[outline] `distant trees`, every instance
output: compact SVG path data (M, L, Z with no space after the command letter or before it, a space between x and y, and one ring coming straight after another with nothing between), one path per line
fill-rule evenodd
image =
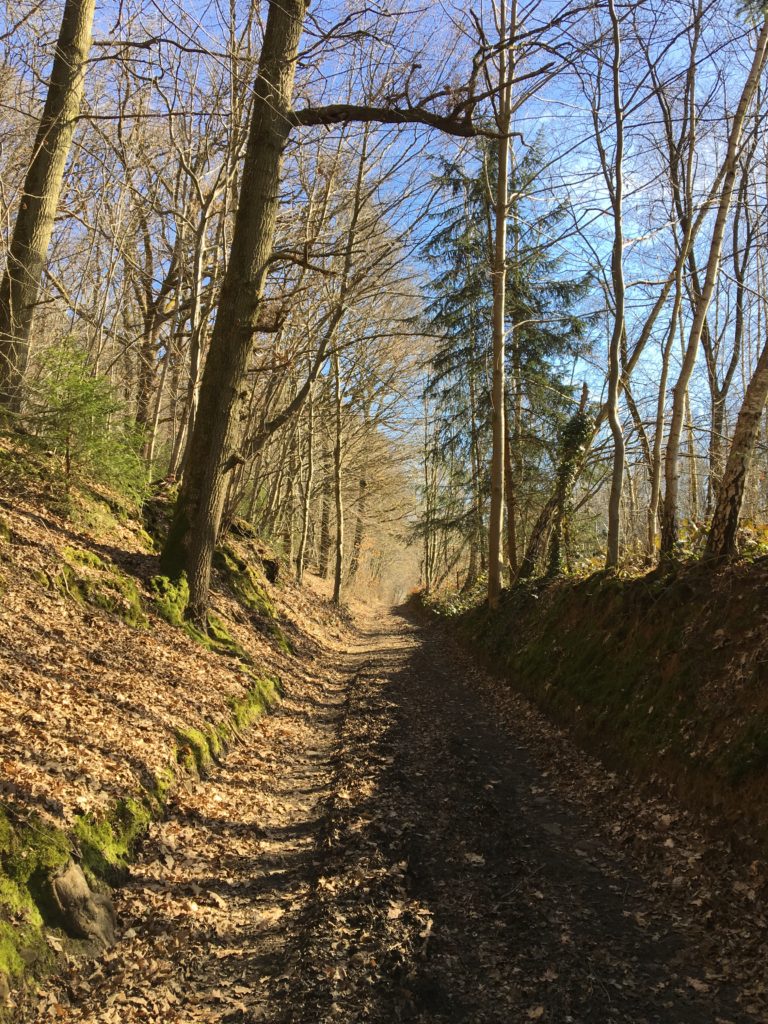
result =
M270 3L254 93L250 130L228 267L217 308L216 321L201 384L197 418L189 441L189 457L172 526L160 561L165 572L174 579L185 573L190 586L190 614L197 619L205 617L213 552L216 545L227 491L228 475L240 463L238 409L261 306L274 245L282 155L292 128L302 125L326 125L358 121L364 123L423 124L465 137L475 134L471 119L475 97L466 89L446 115L435 113L423 104L373 106L344 103L295 111L291 109L296 59L306 11L304 0L289 0L283 4Z
M670 553L679 539L679 448L683 429L687 392L703 335L709 309L719 277L725 232L737 177L743 130L746 119L768 59L768 17L762 23L754 48L752 62L746 76L728 132L725 153L717 176L722 182L717 202L704 275L700 288L696 291L691 323L678 380L673 390L673 399L665 462L665 491L662 528L662 551Z

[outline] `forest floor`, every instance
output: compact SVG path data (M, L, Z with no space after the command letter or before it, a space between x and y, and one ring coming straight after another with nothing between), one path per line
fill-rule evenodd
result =
M420 622L408 612L356 609L356 625L316 654L301 677L287 682L285 698L207 777L176 793L168 818L153 827L127 884L116 896L123 939L111 951L44 985L34 1020L113 1022L117 1024L267 1021L282 1024L426 1022L596 1024L735 1024L768 1020L768 928L761 909L765 867L731 852L726 838L703 834L693 818L601 768L506 687L487 676L451 641L445 624Z

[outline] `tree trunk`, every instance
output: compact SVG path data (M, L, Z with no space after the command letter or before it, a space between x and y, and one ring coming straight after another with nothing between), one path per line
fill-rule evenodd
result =
M659 511L663 457L663 446L667 383L671 353L674 341L679 308L682 298L680 282L677 291L668 335L663 350L656 412L654 440L652 452L651 489L648 511L648 527L647 552L649 560L655 559L659 541Z
M325 449L323 459L323 472L324 476L323 483L319 542L318 561L318 571L321 578L326 579L329 574L331 550L331 510L333 486L332 471L333 454L331 450Z
M152 467L155 457L161 410L170 359L170 351L166 350L162 359L161 371L154 403L152 416L145 439L144 454L148 472L151 479L152 473Z
M95 6L95 0L66 0L45 105L26 178L0 290L0 406L13 413L20 411L24 376L28 359L30 333L62 189L65 169L83 96L86 60L90 49Z
M706 557L719 558L731 556L736 553L736 539L746 479L753 457L755 444L760 428L762 414L768 397L768 341L762 351L746 392L739 414L721 483L718 489L715 509L706 547Z
M311 501L312 490L314 479L314 402L311 388L308 398L308 426L307 449L307 473L304 485L302 505L301 531L296 562L296 575L297 583L301 585L303 578L307 543L309 532Z
M611 486L608 510L608 528L606 568L617 568L619 564L621 532L621 502L625 462L625 442L619 409L619 398L621 386L621 351L625 338L625 288L623 264L623 200L624 114L621 93L621 68L622 54L620 24L613 0L609 0L609 9L612 27L613 52L612 69L613 109L616 122L616 147L611 176L604 160L604 170L611 197L614 227L611 270L615 309L614 323L609 349L609 366L607 411L614 447Z
M477 389L475 376L476 342L473 330L470 337L471 353L471 362L469 371L470 425L471 466L472 482L474 532L471 543L471 555L467 583L468 590L475 582L478 572L485 570L485 534L483 514L484 492L482 477L482 469L483 459L480 448L480 431L478 425L478 412Z
M332 359L334 378L334 405L335 439L333 455L333 475L336 519L335 562L333 600L334 604L340 604L343 572L344 544L344 514L342 490L342 395L340 365L338 348L335 348Z
M196 231L191 286L191 306L189 319L190 331L189 354L189 374L186 393L184 423L175 440L171 460L171 471L175 473L183 470L188 461L190 443L197 412L200 383L200 370L206 330L207 310L203 309L202 296L205 267L205 257L207 252L206 235L208 224L209 205L206 204Z
M511 442L508 430L505 434L505 494L507 510L507 557L512 577L516 577L519 567L517 544L516 515L517 511L514 474L512 461Z
M534 573L546 550L546 542L558 507L559 487L553 493L542 508L531 532L517 578L518 581L529 579Z
M187 572L190 590L190 616L201 620L205 614L210 580L211 560L216 543L226 492L227 473L238 462L234 454L239 440L239 407L273 244L279 198L279 180L283 153L291 127L289 117L297 55L306 7L305 0L285 0L270 4L254 93L253 109L231 251L201 385L198 408L189 443L189 456L173 522L162 556L163 571L174 579Z
M505 421L505 342L507 227L512 75L508 65L506 45L508 32L505 0L500 1L499 32L502 43L499 53L499 84L497 125L500 135L498 143L497 187L494 216L495 224L495 245L492 275L493 298L492 351L492 446L490 507L489 512L488 605L492 610L499 606L502 576L502 543L504 512L504 454L506 434ZM513 0L511 24L516 23L516 0Z
M699 517L699 486L696 445L695 440L691 407L689 394L686 394L686 427L688 444L689 466L689 485L690 489L689 502L689 517L692 523L696 523Z

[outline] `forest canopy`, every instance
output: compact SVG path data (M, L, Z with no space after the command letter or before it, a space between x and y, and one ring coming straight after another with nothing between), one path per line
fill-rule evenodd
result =
M766 21L762 6L717 0L575 3L493 0L474 5L251 3L68 0L54 4L23 0L5 5L0 22L0 194L3 256L0 286L0 413L4 433L56 461L65 493L77 475L99 480L136 506L160 485L174 496L175 512L160 560L166 576L189 581L191 618L205 618L212 557L223 532L240 518L280 548L299 580L308 564L333 577L336 601L362 577L397 593L412 585L486 593L493 607L503 587L535 574L615 569L686 556L719 559L768 551L766 273Z

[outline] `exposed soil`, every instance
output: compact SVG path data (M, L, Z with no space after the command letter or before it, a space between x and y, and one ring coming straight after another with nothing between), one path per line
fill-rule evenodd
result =
M206 779L179 796L168 820L156 827L117 902L124 939L109 954L48 985L31 1020L188 1023L201 1021L300 1024L407 1021L495 1024L534 1020L563 1024L743 1024L768 1020L765 984L767 928L760 909L765 877L763 864L740 864L724 842L702 837L691 818L631 788L577 751L529 707L471 665L441 627L382 612L362 618L346 647L327 648L287 685L287 699Z

